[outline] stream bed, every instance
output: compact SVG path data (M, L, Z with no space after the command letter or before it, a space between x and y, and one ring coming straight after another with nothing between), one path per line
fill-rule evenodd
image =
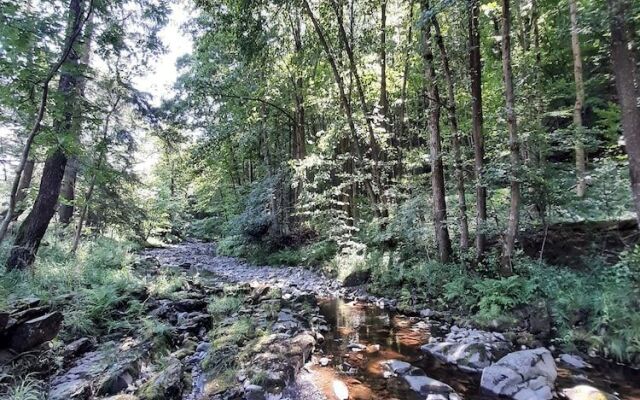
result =
M437 322L397 314L372 305L332 298L320 301L320 309L330 326L330 331L325 334L325 341L320 350L319 360L330 363L323 367L321 361L311 367L315 382L328 399L336 399L335 388L336 380L343 382L348 387L350 400L387 400L391 399L424 400L423 396L414 391L401 379L385 376L384 362L392 359L405 361L421 369L430 377L450 385L462 398L470 400L496 399L481 392L480 387L480 374L465 373L454 366L443 363L421 351L420 346L429 342L430 337L440 337L445 333ZM583 385L592 386L621 399L630 400L640 400L640 371L603 361L586 370L572 370L557 362L558 370L557 390ZM583 397L584 400L600 400L600 397Z

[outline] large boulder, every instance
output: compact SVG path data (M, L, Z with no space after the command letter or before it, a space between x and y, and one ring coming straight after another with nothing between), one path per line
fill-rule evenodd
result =
M421 346L422 351L426 352L443 362L456 365L461 369L468 372L480 372L513 349L511 343L506 340L502 334L473 329L461 329L454 326L451 331L442 342L435 342Z
M516 400L549 400L553 398L553 391L557 373L555 362L549 350L541 348L526 350L510 353L494 364L484 369L481 378L481 388L485 391L500 396L512 398Z
M8 333L8 347L18 352L23 352L33 348L41 344L51 340L56 337L61 327L63 317L61 313L56 311L18 324Z
M175 399L180 399L183 391L182 375L183 369L182 363L177 358L171 358L166 368L150 378L138 391L138 395L141 400L152 400Z

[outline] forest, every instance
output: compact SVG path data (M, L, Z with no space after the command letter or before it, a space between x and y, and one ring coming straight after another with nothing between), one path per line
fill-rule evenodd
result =
M223 400L461 400L640 399L640 1L629 0L0 0L0 399Z

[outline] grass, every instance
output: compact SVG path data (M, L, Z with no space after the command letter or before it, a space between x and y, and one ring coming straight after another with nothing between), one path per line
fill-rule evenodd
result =
M3 397L2 391L0 391L0 398L4 398L14 400L42 400L46 399L45 387L43 382L34 378L33 376L29 374L24 377L20 378L12 385L8 388Z
M243 304L243 299L239 297L235 296L223 296L214 298L208 305L208 312L216 319L220 319L232 315L240 310Z

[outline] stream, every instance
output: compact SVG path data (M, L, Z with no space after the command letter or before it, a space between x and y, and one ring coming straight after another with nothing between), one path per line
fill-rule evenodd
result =
M424 400L425 396L413 391L404 380L385 372L384 363L389 360L402 360L422 370L427 376L450 385L461 398L471 400L496 399L480 391L480 374L465 373L453 365L445 364L421 350L419 346L429 343L430 338L441 338L449 332L437 320L402 315L377 306L371 302L372 298L361 290L342 288L334 281L304 268L255 266L234 258L217 256L214 247L206 243L188 242L184 244L148 251L166 264L213 274L226 281L276 287L315 294L319 301L320 313L327 322L329 332L324 332L324 342L316 348L312 361L301 370L292 387L283 398L306 400L335 399L345 398L340 388L348 388L350 400L385 400L389 399ZM582 384L600 389L612 397L586 396L572 398L583 400L604 400L609 399L640 400L640 371L598 359L588 359L594 368L581 370L571 369L556 360L557 369L556 392ZM356 297L367 302L348 301L343 299Z
M444 364L420 350L420 346L428 341L431 336L438 337L445 333L436 322L427 323L421 318L399 315L372 305L345 301L334 298L321 301L320 311L331 325L331 331L325 335L326 341L322 349L324 356L332 360L326 368L315 364L311 369L326 398L333 399L332 380L339 379L347 384L352 399L372 400L401 399L413 400L424 399L398 379L384 378L382 362L392 359L405 361L425 371L426 375L450 385L463 399L474 400L496 399L496 397L484 395L480 389L480 374L464 373L454 366ZM591 369L579 372L564 367L558 362L557 391L585 383L626 400L640 400L640 371L623 366L601 361ZM348 345L356 343L366 346L364 350L354 352ZM584 400L599 400L595 397L585 397ZM598 360L588 360L593 363Z

